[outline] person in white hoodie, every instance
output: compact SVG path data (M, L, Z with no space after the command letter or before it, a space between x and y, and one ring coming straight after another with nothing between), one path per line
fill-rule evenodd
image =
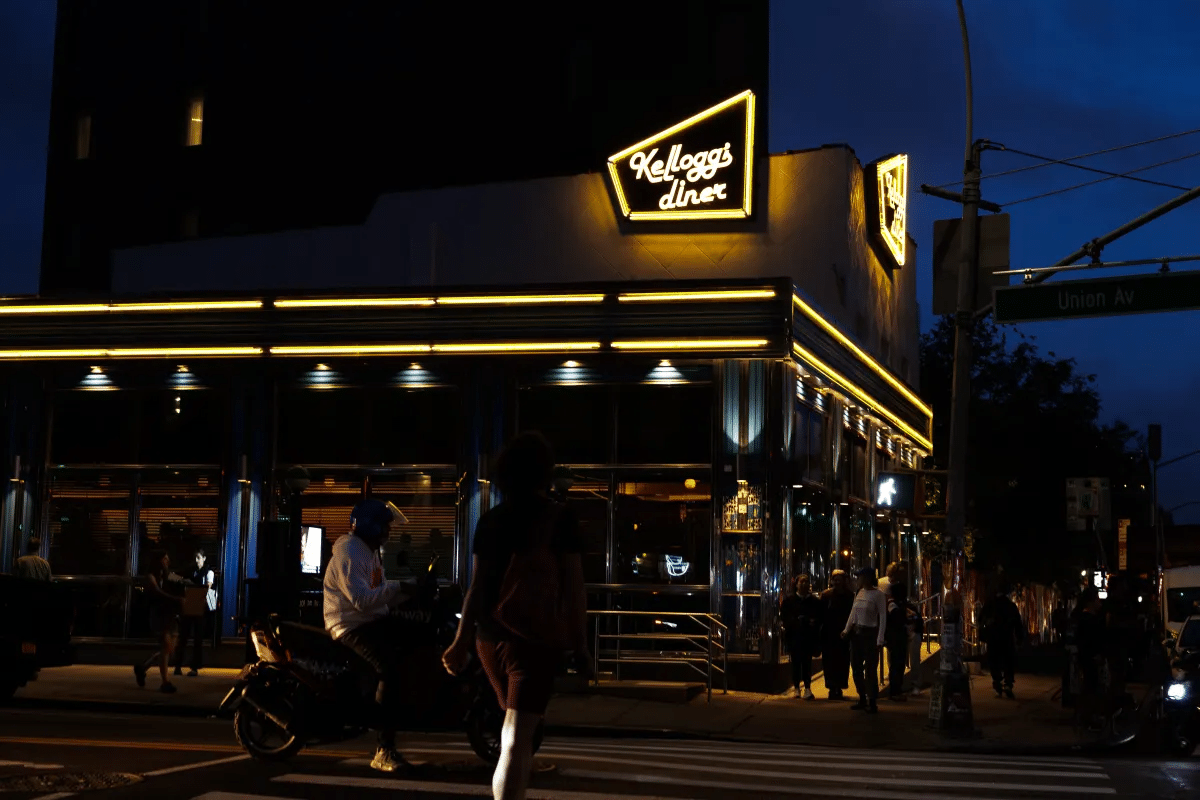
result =
M352 512L351 533L341 536L335 543L324 577L323 614L326 628L333 638L353 650L375 671L378 682L376 694L378 743L371 765L373 769L389 772L412 767L395 748L395 718L397 711L397 669L404 642L403 622L390 615L390 606L406 600L401 582L385 580L380 549L387 539L395 514L388 505L378 500L365 500L357 505Z

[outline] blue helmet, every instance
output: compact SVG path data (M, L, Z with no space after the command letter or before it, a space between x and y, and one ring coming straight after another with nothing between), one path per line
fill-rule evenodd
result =
M352 511L351 518L351 524L355 533L365 539L378 539L382 538L385 528L392 522L398 519L392 504L378 500L368 499L357 504Z

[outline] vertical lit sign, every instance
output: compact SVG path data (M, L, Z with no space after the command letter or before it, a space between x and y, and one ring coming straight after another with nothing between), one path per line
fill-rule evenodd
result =
M908 179L908 156L901 154L888 159L877 164L876 171L880 226L880 233L898 266L904 266L906 251L906 214Z
M755 104L754 94L748 90L679 123L610 157L608 169L622 215L631 220L687 220L747 218L751 215Z

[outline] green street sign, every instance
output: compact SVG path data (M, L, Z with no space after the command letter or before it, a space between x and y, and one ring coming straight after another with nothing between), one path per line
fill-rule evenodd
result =
M1200 271L1189 271L1070 281L1049 281L1040 284L997 287L994 296L995 322L1004 323L1074 318L1083 318L1200 309Z

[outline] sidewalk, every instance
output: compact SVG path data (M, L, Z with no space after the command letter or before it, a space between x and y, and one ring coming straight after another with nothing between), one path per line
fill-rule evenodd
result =
M928 727L928 692L900 703L882 699L878 716L849 711L850 701L829 701L823 688L815 686L819 699L807 701L784 695L715 691L710 704L703 694L687 702L666 702L617 696L607 691L558 694L546 714L551 733L649 736L667 734L711 738L840 747L1009 752L1063 751L1088 745L1071 725L1071 715L1051 699L1060 682L1054 676L1018 675L1016 700L996 699L987 677L976 676L971 679L975 721L983 736L969 740L948 738ZM136 686L131 667L83 665L42 671L40 678L19 691L14 702L18 707L63 708L120 713L212 715L235 678L237 669L207 669L198 678L173 677L179 692L171 696L158 691L158 675L149 675L146 688Z

